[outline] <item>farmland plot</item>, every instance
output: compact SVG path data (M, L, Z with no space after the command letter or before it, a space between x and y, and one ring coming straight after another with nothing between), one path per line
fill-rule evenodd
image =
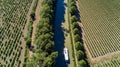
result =
M22 33L24 32L22 32L26 23L26 16L32 1L33 0L0 0L0 67L19 67L21 63L21 57L20 59L22 47L21 43L22 39L21 36L22 38Z
M109 58L115 57L119 57L120 55L120 0L78 0L79 4L79 7L81 19L83 26L84 36L85 40L84 38L84 43L86 46L87 53L89 54L89 58L94 61L92 62L95 63L98 61L98 62L103 61ZM115 59L118 60L115 62L119 64L116 65L120 65L120 62L117 62L120 61L120 59Z

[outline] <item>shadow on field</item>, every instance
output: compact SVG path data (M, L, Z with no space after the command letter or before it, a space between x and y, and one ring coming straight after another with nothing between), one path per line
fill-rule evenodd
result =
M76 15L75 13L77 20L77 22L82 23L80 17L80 10L79 12L77 5L76 7ZM82 36L82 32L83 32L81 27L79 25L79 34L81 38ZM83 43L83 40L80 41Z
M80 10L79 12L77 5L76 8L76 14L75 14L77 18L77 21L80 22L81 22L80 15Z
M76 14L75 14L77 18L77 22L82 23L83 23L80 18L80 11L77 5L76 8ZM79 35L83 38L82 32L83 33L81 26L79 26ZM86 63L87 61L87 66L90 67L90 66L87 60L85 59ZM83 44L84 44L84 42L82 38L80 42ZM82 50L84 50L82 51L86 52L84 47L83 48ZM86 53L85 52L85 57L86 59L87 57Z

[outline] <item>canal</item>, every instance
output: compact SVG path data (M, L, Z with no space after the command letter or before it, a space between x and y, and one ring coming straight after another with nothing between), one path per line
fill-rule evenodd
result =
M55 67L67 67L67 66L64 60L64 56L63 52L64 46L64 33L61 26L62 26L62 24L64 21L65 7L65 5L64 0L57 0L56 7L55 19L54 26L54 37L55 47L54 45L55 51L59 52L58 53L58 56L56 60Z

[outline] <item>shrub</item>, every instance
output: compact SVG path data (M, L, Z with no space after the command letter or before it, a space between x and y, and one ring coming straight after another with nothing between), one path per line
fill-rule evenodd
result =
M79 29L78 28L74 28L73 31L74 31L74 35L79 34Z
M81 40L81 38L79 34L75 34L77 35L74 35L74 39L76 43L77 42Z
M84 59L84 52L80 50L78 52L77 50L77 55L76 55L78 60Z
M71 15L75 15L76 11L76 7L75 6L71 6L70 9L70 11Z
M71 18L71 22L77 22L77 20L76 16L73 15Z
M82 61L81 59L78 63L78 67L87 67L87 65L86 61L82 59Z
M77 22L73 22L72 26L74 26L71 28L79 28L79 26Z
M77 50L82 50L83 48L83 47L82 43L78 42L76 42L75 45L76 50L79 51Z

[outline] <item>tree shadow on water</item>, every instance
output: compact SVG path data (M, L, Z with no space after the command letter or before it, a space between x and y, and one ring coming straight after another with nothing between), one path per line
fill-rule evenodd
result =
M64 39L64 33L62 27L61 28L63 21L64 23L65 6L63 5L65 5L64 2L64 0L57 0L56 9L55 16L54 29L54 44L55 42L54 50L58 52L58 57L56 59L55 67L68 67L65 62L64 57L63 51L64 47L64 41L65 37Z

